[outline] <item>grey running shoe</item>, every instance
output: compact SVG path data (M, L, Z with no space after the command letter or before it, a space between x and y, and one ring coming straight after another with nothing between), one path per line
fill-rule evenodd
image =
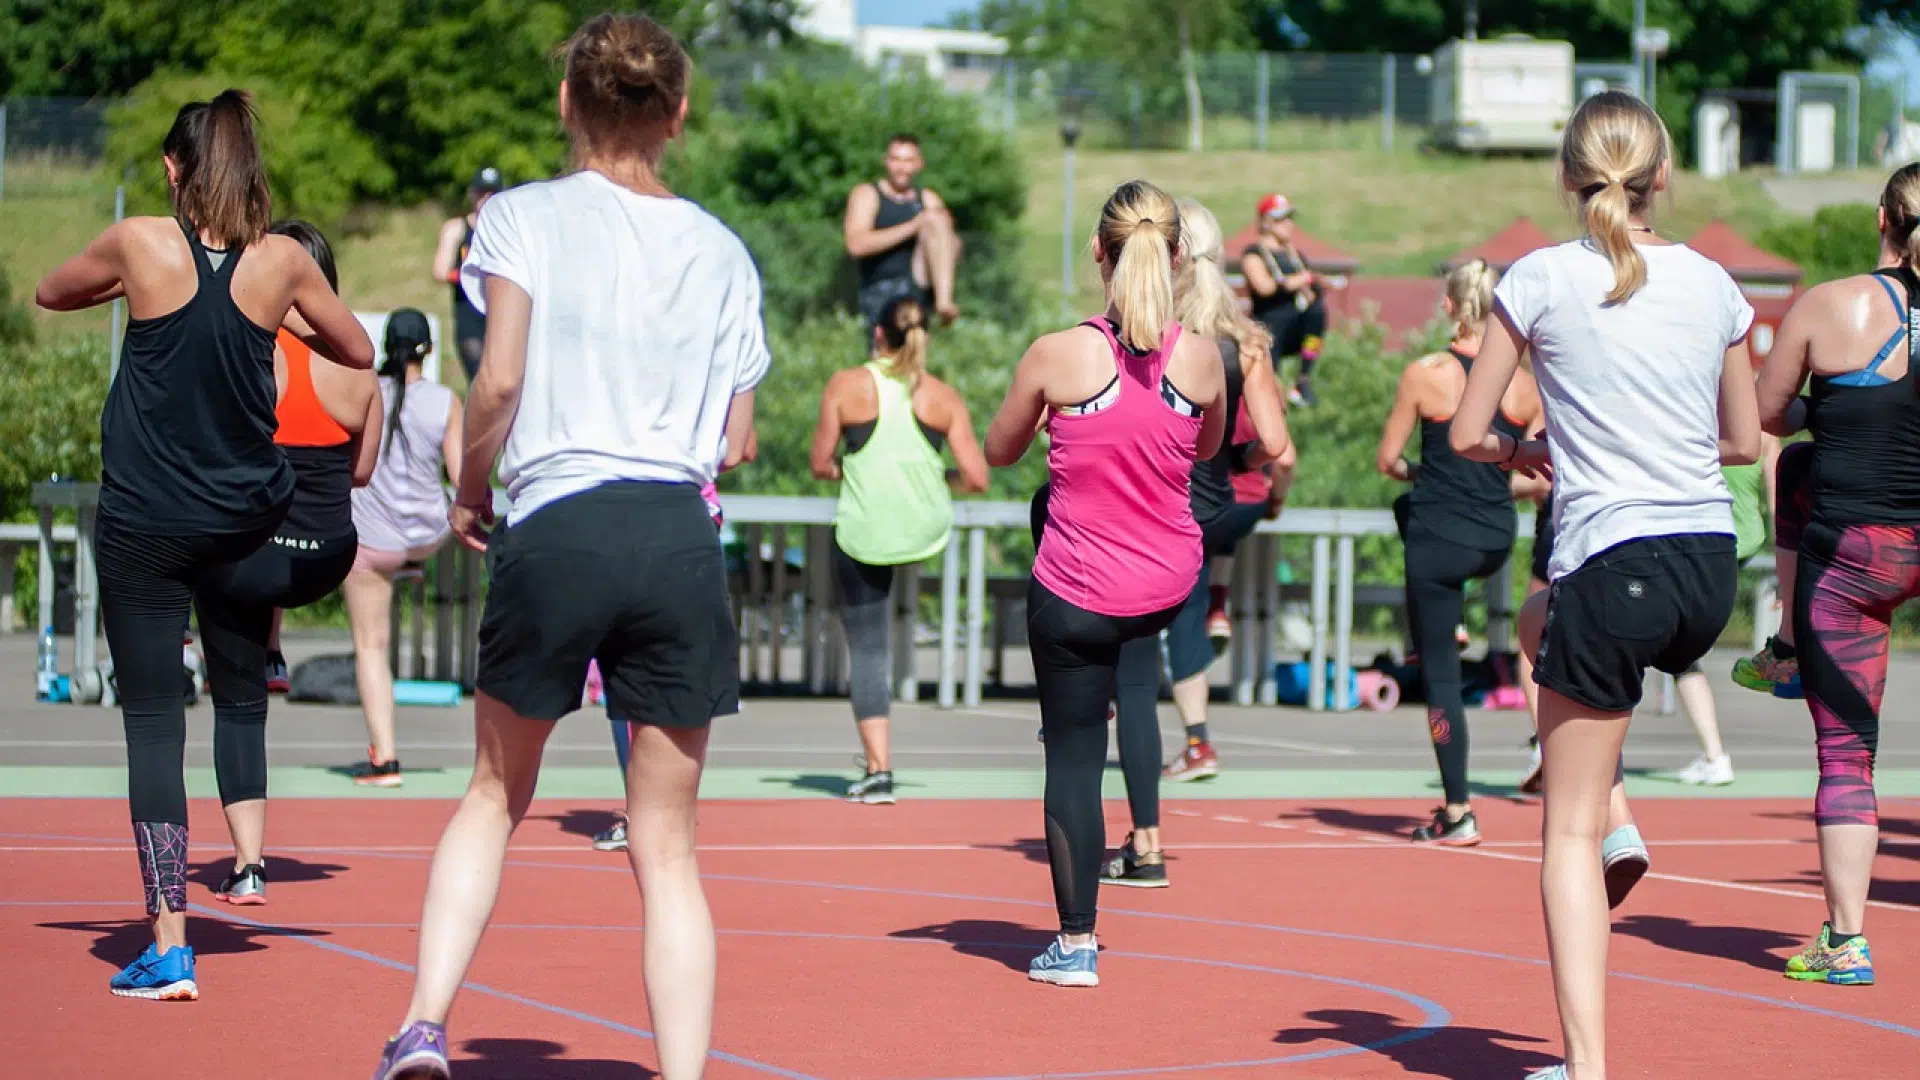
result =
M892 772L890 771L869 772L860 780L855 782L849 786L846 797L847 801L875 805L889 805L895 803Z
M592 846L595 850L612 852L617 851L624 851L628 849L627 827L628 823L626 817L621 817L612 825L593 837Z
M234 905L263 905L267 902L265 870L263 864L249 864L231 873L215 891L216 897Z

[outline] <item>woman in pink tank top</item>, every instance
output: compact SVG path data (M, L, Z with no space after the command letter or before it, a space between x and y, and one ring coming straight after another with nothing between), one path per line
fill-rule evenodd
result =
M1061 934L1030 966L1030 979L1062 986L1097 986L1096 901L1105 844L1101 789L1107 750L1107 707L1114 693L1121 646L1165 629L1198 578L1202 560L1201 532L1190 510L1189 479L1195 460L1217 453L1227 422L1223 364L1214 342L1184 334L1174 319L1174 268L1181 236L1178 210L1167 194L1142 180L1118 187L1102 210L1092 249L1110 299L1105 316L1037 340L1021 361L985 442L989 464L1004 468L1023 457L1043 423L1050 428L1049 491L1027 604L1029 639L1039 688L1046 759L1045 825Z

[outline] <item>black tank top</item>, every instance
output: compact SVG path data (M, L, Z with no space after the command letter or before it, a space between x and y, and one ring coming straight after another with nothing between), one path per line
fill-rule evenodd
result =
M1257 255L1265 263L1269 273L1278 284L1283 277L1306 270L1304 260L1297 260L1290 254L1284 251L1275 251L1257 243L1247 249L1247 253ZM1282 309L1296 309L1298 304L1297 294L1281 286L1271 295L1265 297L1249 289L1252 316L1265 322L1271 312Z
M1421 457L1410 495L1410 529L1417 528L1430 535L1479 551L1497 551L1512 547L1518 522L1507 473L1499 464L1474 461L1456 454L1449 445L1450 419L1433 420L1420 418ZM1492 429L1518 439L1524 437L1526 428L1497 411ZM1470 375L1472 358L1453 350L1451 354Z
M1903 314L1902 325L1867 368L1837 376L1812 375L1806 420L1814 439L1812 467L1812 518L1837 528L1852 525L1920 525L1920 402L1913 369L1912 343L1920 341L1919 280L1909 269L1875 271L1894 306ZM1905 340L1909 346L1907 370L1896 380L1880 382L1878 366ZM1904 286L1905 304L1901 304L1896 286Z
M859 285L863 289L878 282L911 278L913 257L918 243L915 239L909 239L891 248L858 260ZM923 202L919 188L912 189L907 199L898 201L888 197L878 183L873 186L879 198L879 206L875 216L874 229L888 229L913 220L922 210Z
M128 321L120 366L103 409L101 517L134 529L190 535L217 535L251 531L271 525L285 514L294 486L293 471L275 443L274 331L255 324L238 309L230 294L231 277L244 252L230 252L217 270L191 224L181 222L197 272L197 293L181 307L163 316Z
M1218 343L1224 366L1226 389L1227 428L1219 451L1209 459L1196 461L1192 470L1190 484L1190 505L1196 521L1204 525L1214 520L1234 507L1236 501L1232 483L1233 436L1244 388L1244 379L1236 341L1231 338L1221 338Z
M282 448L294 472L295 486L291 505L276 537L278 541L295 540L302 544L282 544L296 551L321 550L330 541L338 541L355 536L351 504L353 485L353 445L349 443L336 446L295 446Z

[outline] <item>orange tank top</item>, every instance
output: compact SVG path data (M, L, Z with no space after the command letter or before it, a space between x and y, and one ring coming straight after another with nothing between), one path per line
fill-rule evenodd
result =
M305 344L283 328L277 333L277 344L286 358L287 370L287 387L277 406L278 430L275 437L276 444L283 446L325 447L346 444L350 439L349 433L330 416L319 399L311 378L312 353Z

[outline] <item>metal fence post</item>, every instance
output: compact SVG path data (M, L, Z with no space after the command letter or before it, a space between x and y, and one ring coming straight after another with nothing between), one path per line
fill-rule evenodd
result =
M1018 67L1015 61L1007 59L1002 62L1002 73L1006 111L1006 130L1010 135L1017 130L1018 121L1017 88Z
M1256 100L1256 147L1263 152L1268 149L1270 114L1270 55L1263 51L1257 54L1256 67L1256 77L1258 81Z
M124 298L116 298L112 303L110 311L110 381L115 376L119 365L124 331L126 306ZM116 187L115 202L115 223L122 221L125 216L125 184Z
M1382 58L1382 98L1383 150L1391 152L1394 144L1394 131L1397 121L1396 56L1389 54Z
M4 198L5 182L7 115L7 106L5 102L0 102L0 198Z
M1860 122L1860 89L1858 77L1850 79L1847 85L1848 115L1848 143L1847 166L1850 171L1857 171L1859 166Z

